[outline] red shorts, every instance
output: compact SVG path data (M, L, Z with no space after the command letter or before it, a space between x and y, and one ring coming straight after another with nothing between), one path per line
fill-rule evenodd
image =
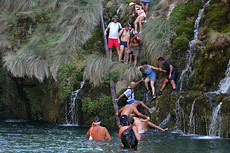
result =
M109 38L108 41L108 48L113 48L114 45L116 49L117 48L119 47L118 40L119 39L115 39Z

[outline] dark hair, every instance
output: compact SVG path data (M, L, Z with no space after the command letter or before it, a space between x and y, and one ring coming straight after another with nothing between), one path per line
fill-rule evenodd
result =
M124 27L129 27L129 26L128 22L127 25L126 23Z
M133 22L129 22L129 26L130 24L133 29L134 27L134 26Z
M162 57L159 57L158 60L159 61L163 61L166 60Z
M143 65L147 65L148 64L147 61L144 61L140 64Z
M101 120L99 116L95 116L94 121L95 122L100 122Z
M133 117L129 117L129 122L131 126L134 122L134 118Z

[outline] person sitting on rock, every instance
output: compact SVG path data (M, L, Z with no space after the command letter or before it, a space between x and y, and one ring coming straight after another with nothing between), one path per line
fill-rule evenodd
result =
M105 127L100 126L101 122L101 121L100 117L96 116L94 119L94 121L91 126L86 135L86 137L90 140L103 140L107 139L110 140L112 139L108 131Z
M137 30L137 25L139 22L139 27L140 31L139 34L141 34L142 28L142 21L145 21L146 16L145 12L142 8L142 6L135 4L137 3L132 2L130 4L129 2L129 7L133 9L135 9L135 13L139 14L138 15L138 16L135 21L134 23L135 25L135 31L136 35L138 33ZM135 14L132 15L135 16Z
M154 84L156 81L156 72L155 74L154 70L163 71L161 70L163 69L159 68L149 65L147 65L149 64L145 61L140 64L142 65L138 67L139 70L142 69L145 71L143 72L145 76L146 76L145 81L146 92L149 93L149 88L148 84L150 81L150 85L152 90L152 99L156 99L155 89Z
M162 71L167 73L168 77L166 78L165 79L160 90L157 94L157 96L163 95L162 94L162 93L166 86L170 81L171 84L173 89L172 93L177 93L176 89L176 85L175 83L177 76L177 72L176 68L172 62L164 59L163 57L159 57L158 60L158 62L162 65L163 65L166 70L162 70Z
M119 98L115 99L117 102L124 96L127 98L127 104L132 104L134 102L138 103L140 105L144 108L146 109L151 113L155 110L154 106L153 108L150 108L143 103L143 101L137 100L135 100L134 93L134 89L138 84L144 80L145 79L142 79L137 82L131 82L130 84L124 93L119 96Z

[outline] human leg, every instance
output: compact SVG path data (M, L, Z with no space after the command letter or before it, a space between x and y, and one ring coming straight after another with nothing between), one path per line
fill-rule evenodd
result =
M135 33L137 33L137 25L139 22L139 18L138 16L134 22L135 28Z
M125 48L124 45L121 45L120 48L118 55L119 63L121 61L122 55Z
M147 77L144 82L145 84L146 89L148 92L149 89L148 85L149 81L150 81L148 77Z
M140 101L139 104L140 105L145 109L148 109L146 110L150 111L150 108L143 103L143 101Z
M144 17L143 16L139 16L139 21L138 19L139 25L139 29L141 33L142 30L142 22L144 19Z
M163 129L160 127L154 124L149 121L147 123L149 127L155 128L161 131L167 131L168 129L169 128Z
M169 81L168 79L165 79L160 90L161 91L163 91L164 90L166 86Z
M134 66L138 65L137 64L137 61L138 57L136 56L134 56Z
M150 81L150 85L152 90L152 95L155 95L155 89L154 84L155 82L154 81Z
M129 61L129 56L130 52L129 49L128 51L126 47L125 49L125 54L124 59L125 63L129 64L128 63Z
M149 3L148 5L147 2L145 6L144 4L144 10L146 14L146 19L148 16Z

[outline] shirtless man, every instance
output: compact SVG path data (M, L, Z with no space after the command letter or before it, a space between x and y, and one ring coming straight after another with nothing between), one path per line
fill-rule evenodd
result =
M148 131L148 126L154 128L159 129L157 130L163 131L163 132L168 130L168 128L163 129L160 127L154 124L149 121L144 120L136 117L132 117L134 118L134 124L133 124L137 129L139 134L140 134L144 133Z
M124 28L121 30L120 31L118 35L118 43L120 44L120 48L118 56L119 56L118 59L119 57L119 62L121 61L122 55L125 50L125 54L127 50L128 52L129 50L129 43L130 35L129 28L129 24L126 24ZM126 54L124 58L124 63L128 64L126 63L128 63L128 58L130 57L126 57Z
M88 140L105 140L107 138L109 140L111 140L112 139L108 131L105 127L100 126L101 121L99 117L97 115L94 119L94 122L93 122L91 127L88 132L87 131L86 137L90 139Z
M116 116L119 116L120 114L120 120L123 125L127 124L126 123L125 117L126 118L131 114L135 114L140 117L146 119L145 121L148 121L150 118L147 116L142 114L137 110L137 106L140 105L136 102L132 102L134 103L126 105L117 112L119 113L116 113Z

